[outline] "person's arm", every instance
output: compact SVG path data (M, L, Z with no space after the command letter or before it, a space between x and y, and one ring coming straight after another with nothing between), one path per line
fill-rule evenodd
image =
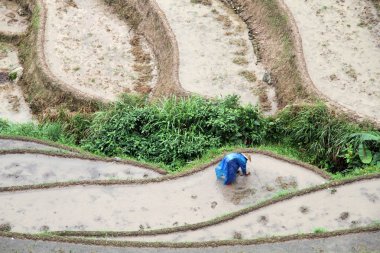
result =
M244 157L241 159L239 159L240 167L242 171L243 175L247 176L250 175L250 172L247 173L246 168L247 161Z

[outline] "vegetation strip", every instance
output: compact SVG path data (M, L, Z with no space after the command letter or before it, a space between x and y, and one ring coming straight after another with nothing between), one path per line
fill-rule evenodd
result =
M278 197L276 197L266 200L254 205L240 210L208 221L176 227L151 230L143 231L145 230L133 231L55 231L50 233L62 236L76 236L91 237L95 236L102 237L114 237L139 236L165 234L180 232L191 230L196 230L228 221L257 210L271 205L277 203L297 197L316 192L327 189L331 187L336 187L360 181L373 179L380 178L380 173L378 174L368 175L355 178L345 179L346 180L328 182L328 183L312 187L294 192Z
M380 129L380 119L370 118L359 115L358 113L332 100L324 94L316 87L309 74L306 63L305 57L303 52L302 39L297 26L296 22L292 13L287 6L283 0L275 0L279 2L279 6L282 10L287 16L291 27L290 31L296 48L295 55L297 59L297 64L300 71L302 75L303 82L302 82L306 89L326 101L327 105L335 111L339 112L343 112L347 117L354 121L359 123L362 121L369 121L376 126L377 129Z
M67 151L75 153L83 153L85 152L77 148L68 146L61 144L45 140L38 139L30 137L18 136L12 136L4 135L0 135L0 139L8 140L21 141L39 144Z
M194 169L173 175L163 176L165 177L136 180L87 180L71 182L61 182L32 185L15 186L5 187L0 187L0 192L11 192L33 190L44 189L59 188L82 185L115 185L138 184L156 183L188 176L202 171L211 166L219 162L227 152L207 163L194 168ZM38 154L54 156L66 158L86 159L89 160L109 162L117 162L137 166L155 171L161 174L167 174L167 172L153 166L129 160L119 160L107 158L102 158L77 154L64 154L50 151L46 151L21 149L9 150L0 151L0 155L11 154ZM280 156L271 152L252 149L246 148L248 149L238 149L231 152L252 153L261 154L283 161L300 166L315 173L328 180L332 178L326 172L314 166L298 161Z
M112 241L77 238L73 238L47 234L35 235L37 234L28 234L9 232L0 232L0 237L15 238L25 240L35 240L55 242L66 243L71 243L89 245L91 245L121 247L131 247L172 248L199 248L225 246L246 245L255 245L290 241L308 239L320 239L358 233L364 233L380 231L380 225L375 225L371 226L361 227L350 229L340 230L328 232L314 233L289 235L285 236L277 236L247 240L227 240L219 241L197 242L174 243L162 242L145 242L123 241Z

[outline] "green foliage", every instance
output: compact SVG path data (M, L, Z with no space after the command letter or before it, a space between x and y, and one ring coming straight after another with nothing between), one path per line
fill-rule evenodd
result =
M322 227L317 227L313 229L313 232L316 233L323 233L327 232L327 229Z
M267 119L263 117L256 107L239 105L238 97L234 96L219 100L209 100L199 97L165 99L161 101L150 102L144 97L125 95L120 101L94 114L78 114L72 115L68 112L59 112L54 121L40 124L15 124L0 120L0 134L27 136L59 142L63 144L76 145L96 154L104 156L118 156L156 164L174 172L186 170L209 160L225 151L230 151L237 147L256 147L262 150L267 150L325 168L340 178L380 172L380 133L349 122L331 113L325 105L321 104L288 107L275 117Z
M48 122L43 124L27 123L22 124L10 123L4 120L0 120L0 134L4 135L17 136L25 136L57 142L60 142L64 144L72 144L72 140L64 131L64 129L61 123L55 122L52 123Z
M38 4L33 10L31 21L31 25L34 30L37 31L39 29L40 25L40 12L41 8Z
M17 72L10 72L9 75L9 79L13 81L17 78Z
M380 167L376 166L369 166L362 168L358 167L349 169L349 168L341 172L337 172L337 173L331 175L333 179L339 180L342 179L355 177L364 175L368 175L378 173L380 173Z
M372 165L380 168L380 132L359 132L361 133L356 133L349 136L349 141L347 151L346 158L353 160L355 155L358 155L359 159L363 164Z
M362 130L359 126L349 123L344 119L332 114L324 104L317 104L315 105L308 105L301 107L290 107L281 112L278 117L272 120L270 135L276 137L272 137L272 141L278 141L289 145L295 147L309 156L310 162L318 166L327 168L331 171L340 171L346 169L347 165L347 159L344 159L349 137L355 133Z
M263 140L267 126L266 121L261 115L256 107L249 106L243 107L239 105L238 97L232 96L222 100L207 100L201 97L179 98L171 98L152 103L142 98L130 96L126 96L108 111L97 113L89 130L88 137L82 142L82 146L87 150L109 156L126 155L154 162L163 162L175 170L187 163L199 157L211 148L216 148L224 145L257 144Z

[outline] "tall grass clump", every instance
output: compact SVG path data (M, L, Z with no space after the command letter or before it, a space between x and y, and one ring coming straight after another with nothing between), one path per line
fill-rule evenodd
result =
M110 156L130 156L148 161L167 164L174 170L199 157L211 148L216 148L226 145L248 145L261 143L265 135L267 126L266 121L259 112L257 107L239 105L238 97L232 96L219 100L208 100L195 96L187 98L170 98L155 102L149 102L145 99L140 97L126 96L120 101L116 103L114 107L106 111L97 113L89 129L88 137L82 141L82 146L89 151Z
M371 149L376 155L380 147L380 142L375 142L366 134L371 132L356 124L350 122L338 115L333 114L326 105L319 103L318 104L298 106L291 106L282 111L271 123L271 127L269 134L272 142L277 142L295 147L307 156L310 162L320 167L326 168L332 172L341 171L360 166L365 165L361 159L365 155L359 156L359 146L363 151L363 141L359 139L366 137L367 142L366 146L368 153ZM366 157L368 163L370 158ZM375 162L372 158L370 162Z
M0 134L10 136L23 136L52 141L54 142L58 142L71 145L73 144L73 138L68 134L66 132L62 123L58 122L48 122L40 124L32 123L11 123L7 121L0 119Z

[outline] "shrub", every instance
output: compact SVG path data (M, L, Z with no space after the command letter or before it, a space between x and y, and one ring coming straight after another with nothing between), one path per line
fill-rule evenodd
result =
M277 142L295 147L307 155L312 163L320 167L328 168L331 172L342 171L369 164L369 160L375 164L378 160L379 145L378 132L369 132L371 129L351 123L346 119L334 114L328 109L326 105L320 103L315 105L293 106L289 107L281 112L277 117L271 120L268 139L273 142ZM373 154L374 158L368 158Z
M93 152L108 155L106 156L125 155L155 162L163 162L175 169L194 159L199 157L211 148L218 147L228 144L260 144L265 135L266 127L266 121L261 115L256 107L248 106L244 107L240 106L238 97L232 96L219 100L207 100L201 97L179 98L171 98L151 103L142 98L125 96L121 102L116 103L114 107L105 112L97 113L89 130L88 138L83 141L83 147Z

